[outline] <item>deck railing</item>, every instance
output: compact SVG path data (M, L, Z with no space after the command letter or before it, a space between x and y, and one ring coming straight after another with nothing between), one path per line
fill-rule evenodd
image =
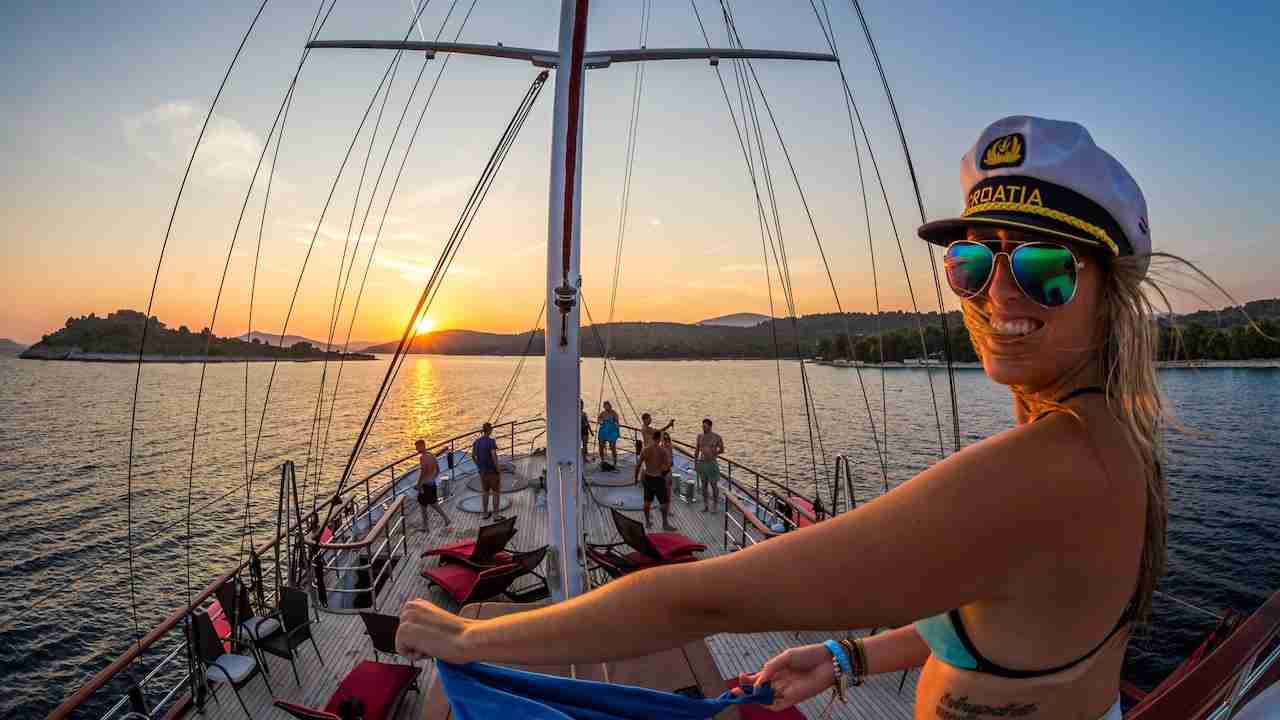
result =
M276 577L281 583L314 584L314 565L302 557L301 547L322 547L321 564L331 581L338 572L368 572L378 567L364 593L380 588L403 560L391 561L397 552L403 558L407 545L403 494L396 484L417 464L417 452L390 461L350 484L339 494L305 512L295 505L280 514L281 531L253 549L249 556L261 563L260 584L245 576L246 585L254 589L254 604L273 606L277 601ZM63 720L125 676L143 677L129 685L100 717L104 720L172 717L189 704L191 696L181 694L191 681L183 626L188 614L207 605L221 585L252 572L249 558L202 589L190 603L177 609L69 696L48 716L49 720ZM541 417L494 424L493 436L513 459L530 437L543 433L546 424ZM478 429L434 443L429 449L435 454L469 452L470 442L481 433ZM315 533L330 503L341 508L332 538L320 545ZM201 513L220 502L238 505L242 500L243 482L200 509ZM282 484L289 479L282 474L295 472L293 463L286 461L255 477L255 482L280 474ZM342 558L362 548L370 552L367 563ZM337 594L359 597L355 588ZM157 649L163 648L158 660L151 664ZM153 704L146 699L153 695L161 698ZM165 526L156 536L179 525ZM369 600L377 603L376 591Z
M408 528L404 512L405 498L400 496L385 502L375 525L359 539L349 542L321 542L310 537L304 540L314 558L310 585L321 607L330 612L353 613L378 606L379 592L393 573L406 565Z

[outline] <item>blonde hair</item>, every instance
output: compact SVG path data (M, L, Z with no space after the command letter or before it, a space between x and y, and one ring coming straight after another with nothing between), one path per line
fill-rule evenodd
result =
M1167 490L1162 468L1161 429L1172 417L1166 413L1166 401L1156 380L1156 362L1159 349L1159 326L1155 318L1172 311L1167 295L1154 278L1162 273L1149 271L1149 264L1156 259L1180 264L1222 290L1190 262L1173 255L1158 253L1150 255L1114 257L1102 263L1102 287L1099 301L1096 353L1083 353L1078 371L1095 359L1103 377L1107 403L1142 462L1145 477L1146 499L1145 531L1135 595L1135 617L1145 620L1149 614L1152 596L1166 565ZM963 317L976 351L981 355L984 339L994 332L987 315L975 302L962 302ZM1064 411L1081 420L1079 414L1054 400L1038 397L1026 388L1011 386L1015 398L1032 417L1052 411Z

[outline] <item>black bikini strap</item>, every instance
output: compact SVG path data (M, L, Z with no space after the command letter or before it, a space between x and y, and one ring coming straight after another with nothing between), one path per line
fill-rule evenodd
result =
M1064 403L1076 397L1088 394L1097 394L1106 395L1105 389L1098 386L1086 386L1074 390L1055 401L1060 404Z

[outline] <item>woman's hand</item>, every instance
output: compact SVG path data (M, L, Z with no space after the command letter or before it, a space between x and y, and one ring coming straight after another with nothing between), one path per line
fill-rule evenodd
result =
M399 627L396 637L396 649L399 654L414 660L433 657L455 663L463 663L471 661L463 651L463 633L473 621L459 617L423 600L411 600L402 608Z
M809 699L832 687L834 683L834 671L831 652L823 644L814 644L787 649L767 662L760 672L741 675L738 682L742 685L750 684L757 688L766 682L770 683L774 693L774 703L767 707L776 712L792 706ZM741 694L741 690L735 690L735 694Z

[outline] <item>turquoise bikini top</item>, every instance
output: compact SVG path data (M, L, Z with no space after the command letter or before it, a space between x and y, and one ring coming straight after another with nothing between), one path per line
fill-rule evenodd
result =
M935 657L952 666L1006 678L1028 678L1049 675L1071 668L1096 654L1113 636L1134 619L1136 606L1132 599L1114 627L1099 644L1084 655L1072 661L1055 667L1036 670L1018 670L1005 667L991 661L981 654L966 631L958 610L954 610L914 622L914 626ZM1084 387L1071 392L1057 402L1061 403L1083 394L1106 394L1100 387Z

